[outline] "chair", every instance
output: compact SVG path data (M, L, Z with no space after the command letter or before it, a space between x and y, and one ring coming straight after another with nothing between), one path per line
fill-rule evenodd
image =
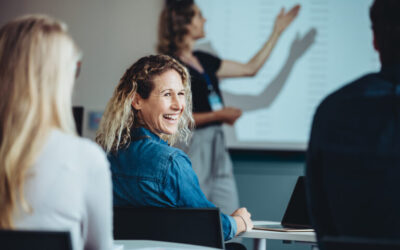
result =
M129 207L114 207L114 240L129 240L133 239L150 240L155 240L182 243L206 246L215 248L224 249L224 244L221 223L219 208L204 208L200 209L194 208L166 208L144 207L139 208Z
M84 107L80 106L74 106L73 109L73 115L76 127L76 128L78 135L82 136L83 122L84 111Z
M340 236L325 236L320 240L319 244L321 250L400 250L400 241L398 240L387 239L369 238L356 237Z
M72 250L72 246L71 241L70 232L52 231L39 231L17 230L0 230L0 248L10 250L27 250L25 249L34 250Z

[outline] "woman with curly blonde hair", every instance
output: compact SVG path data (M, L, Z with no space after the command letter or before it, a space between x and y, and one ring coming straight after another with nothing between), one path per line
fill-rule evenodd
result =
M71 232L73 249L112 249L112 209L111 177L104 152L94 143L76 136L72 113L71 100L73 86L80 57L80 52L66 30L66 25L50 17L37 15L19 18L8 23L0 29L0 209L0 229L66 230Z
M97 134L96 141L108 152L113 178L114 205L123 206L190 207L216 207L208 201L202 192L188 156L181 150L170 146L179 141L187 142L190 137L190 130L194 124L191 111L191 96L189 75L185 67L171 57L163 55L142 57L127 70L116 88L112 97L107 106ZM250 215L245 208L240 208L230 216L221 213L224 235L226 240L245 230L252 227Z
M183 109L181 116L177 125L177 133L160 133L161 138L172 145L178 141L188 142L193 124L193 120L191 112L191 97L189 76L186 69L175 60L167 56L151 56L144 57L139 60L129 68L121 79L110 101L109 101L97 132L96 140L104 149L107 153L116 151L122 148L128 147L131 140L131 129L140 127L145 125L139 115L139 110L133 108L132 103L135 98L148 99L154 87L153 78L160 75L165 72L172 70L179 74L183 85L181 96L187 107ZM156 129L161 129L154 127L149 127L152 132L159 133Z

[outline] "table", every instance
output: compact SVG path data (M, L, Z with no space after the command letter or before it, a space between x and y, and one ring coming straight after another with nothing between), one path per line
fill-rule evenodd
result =
M287 241L306 242L312 245L316 245L316 238L315 232L281 232L261 230L254 230L252 229L237 236L239 237L250 238L254 239L254 248L259 250L263 249L263 250L267 249L267 239L270 239ZM253 225L272 224L280 224L280 222L272 221L253 221Z
M179 250L221 250L214 248L208 247L195 245L179 243L168 242L149 240L115 240L114 242L114 246L113 250L123 250L145 249L147 250L153 248L159 250L170 250L174 249ZM123 248L119 247L117 246L121 246L122 244Z

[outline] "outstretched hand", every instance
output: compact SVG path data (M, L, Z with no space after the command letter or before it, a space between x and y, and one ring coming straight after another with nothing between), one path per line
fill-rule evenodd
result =
M300 5L295 5L294 7L287 12L286 13L284 8L282 8L275 21L274 30L280 34L281 33L287 28L296 17L298 14L300 9Z

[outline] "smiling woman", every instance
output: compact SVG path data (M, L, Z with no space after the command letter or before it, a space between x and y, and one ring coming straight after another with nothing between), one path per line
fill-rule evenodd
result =
M187 141L191 134L190 130L193 126L193 120L191 112L192 106L189 76L186 68L175 60L168 56L156 55L141 58L129 68L126 71L115 90L113 95L107 106L99 127L97 132L96 141L109 153L128 147L131 141L132 130L141 127L145 128L158 136L172 145L178 141ZM180 118L175 122L176 128L172 131L162 131L167 128L162 126L170 123L173 118ZM179 113L179 117L174 116Z
M196 207L200 208L215 207L205 196L201 190L197 177L192 168L190 158L181 150L170 146L179 141L187 142L190 137L190 130L193 125L190 85L188 73L185 67L171 57L163 55L143 57L127 70L117 86L113 95L107 106L97 134L96 141L107 151L112 173L114 202L114 206L128 206L143 207L147 206L162 207ZM226 240L245 230L252 227L250 215L245 208L240 208L230 216L221 213L224 236Z
M138 111L139 120L140 118L149 129L160 137L164 134L169 135L175 134L178 127L178 122L183 113L186 105L185 94L185 89L180 76L175 70L169 70L158 76L154 77L153 84L154 89L146 100L138 94L136 94L131 105Z

